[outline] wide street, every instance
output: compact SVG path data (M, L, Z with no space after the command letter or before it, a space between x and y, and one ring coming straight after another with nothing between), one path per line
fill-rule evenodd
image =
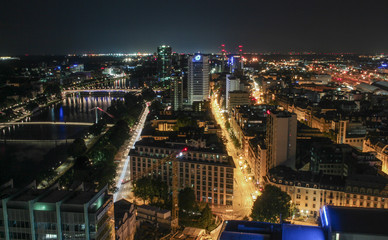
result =
M250 215L253 203L252 194L255 194L256 190L253 183L247 179L248 176L241 170L239 165L240 157L239 151L235 147L225 126L225 121L216 102L212 100L212 110L218 124L220 124L224 138L227 139L226 148L229 155L232 156L236 166L234 173L234 182L233 207L217 207L213 208L214 212L222 215L224 219L240 219ZM114 201L117 201L123 198L131 199L132 182L128 182L130 176L129 159L128 152L133 148L135 143L139 140L142 129L149 111L147 107L143 113L137 125L133 127L130 140L127 143L126 148L124 148L121 154L122 158L118 166L117 176L115 180L117 184L118 191L114 195Z
M248 176L243 173L240 167L240 156L239 152L234 145L232 140L225 126L225 120L223 116L217 103L212 98L211 105L212 111L215 118L217 122L221 127L223 135L227 140L226 147L228 153L233 159L236 166L234 173L234 187L233 204L233 208L229 208L221 210L213 209L213 211L218 213L222 215L224 219L241 219L245 217L250 215L253 203L252 194L256 194L256 190L253 183L248 180Z
M149 112L148 105L147 104L137 124L133 126L131 132L131 136L129 140L125 143L126 145L121 154L121 160L119 164L118 163L117 175L115 179L118 190L114 195L114 201L117 201L123 198L129 198L130 191L132 187L132 183L128 181L130 177L129 157L128 154L130 150L134 148L135 143L140 139L141 132L144 126L145 121Z

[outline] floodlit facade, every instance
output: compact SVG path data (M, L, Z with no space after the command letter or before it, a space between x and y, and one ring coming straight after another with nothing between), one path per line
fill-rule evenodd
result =
M188 147L188 151L183 153L183 157L177 158L179 162L179 173L178 175L179 189L187 187L193 188L197 199L195 200L217 205L232 205L233 201L233 183L234 167L233 160L225 153L202 148ZM136 175L145 173L164 158L169 156L173 153L179 153L183 148L188 146L183 143L178 143L163 141L156 141L145 138L135 144L135 148L130 153L131 178ZM172 162L170 161L165 164L159 166L151 171L150 175L158 176L170 186L172 182Z
M320 176L313 176L308 172L295 172L291 173L287 171L282 171L274 174L270 172L265 178L266 184L270 184L278 187L290 196L292 202L299 211L300 215L304 216L315 217L319 216L319 209L325 205L365 208L388 209L388 186L384 177L359 175L348 177L345 181L342 176L330 176L326 175Z

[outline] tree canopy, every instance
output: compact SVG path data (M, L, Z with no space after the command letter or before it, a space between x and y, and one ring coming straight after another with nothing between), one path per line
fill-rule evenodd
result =
M256 199L252 208L251 218L255 221L259 221L275 223L280 223L280 214L282 217L282 219L289 217L291 209L291 197L285 192L281 191L281 189L275 186L270 185L266 185L262 195Z
M159 178L153 178L148 176L135 180L134 189L133 191L135 196L140 198L144 200L145 201L149 201L151 205L152 205L165 208L171 208L171 204L169 202L169 193L167 184L164 182Z
M179 128L181 128L191 126L197 126L197 124L196 120L193 119L189 117L185 116L180 116L177 118L177 122L175 126L174 125L174 130L179 130Z
M214 221L213 219L213 215L211 210L208 204L206 204L205 208L202 210L200 219L199 220L199 221L202 226L203 227L207 229L212 225Z
M44 93L48 95L53 95L60 96L61 94L61 89L59 85L60 84L49 84L49 86L48 84L44 90Z
M151 112L158 113L164 109L163 104L159 101L153 101L150 106L149 109Z
M180 210L190 211L194 211L198 208L195 199L195 194L193 189L189 187L186 187L179 192L179 206Z
M76 138L78 139L75 139L73 143L72 143L68 149L68 152L70 156L76 157L80 156L86 152L87 148L84 140L80 138Z

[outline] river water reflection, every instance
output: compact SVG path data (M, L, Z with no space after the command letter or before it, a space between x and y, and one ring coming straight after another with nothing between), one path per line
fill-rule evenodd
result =
M17 166L10 163L24 163L39 165L41 161L48 161L59 162L65 160L66 156L66 149L71 140L79 137L83 137L87 131L88 126L66 125L17 125L4 128L0 130L0 168L5 171L12 166ZM123 99L122 97L100 96L83 96L75 94L72 96L68 96L58 103L36 113L24 121L37 122L82 122L95 123L95 112L92 108L99 107L105 111L110 106L113 100L119 99ZM104 113L99 111L99 117ZM47 160L48 156L51 159ZM29 168L33 169L32 165Z

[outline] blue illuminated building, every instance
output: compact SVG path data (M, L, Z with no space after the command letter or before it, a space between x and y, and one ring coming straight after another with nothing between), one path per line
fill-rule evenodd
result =
M264 240L268 239L275 240L361 240L384 240L388 239L388 209L362 208L343 207L326 205L320 209L320 221L319 226L313 226L297 225L285 223L281 224L275 224L263 222L237 221L226 221L219 239L222 240L230 240L234 239L245 240Z
M327 240L345 240L349 239L354 240L364 240L368 239L379 240L388 239L388 209L362 208L343 207L335 206L325 206L320 209L321 219L321 226L325 233Z
M274 240L305 240L309 239L320 240L325 240L324 233L322 228L314 226L310 226L287 224L276 224L261 222L239 221L227 221L224 227L224 229L220 237L220 240L232 240L236 239L243 240L265 240L269 239Z

